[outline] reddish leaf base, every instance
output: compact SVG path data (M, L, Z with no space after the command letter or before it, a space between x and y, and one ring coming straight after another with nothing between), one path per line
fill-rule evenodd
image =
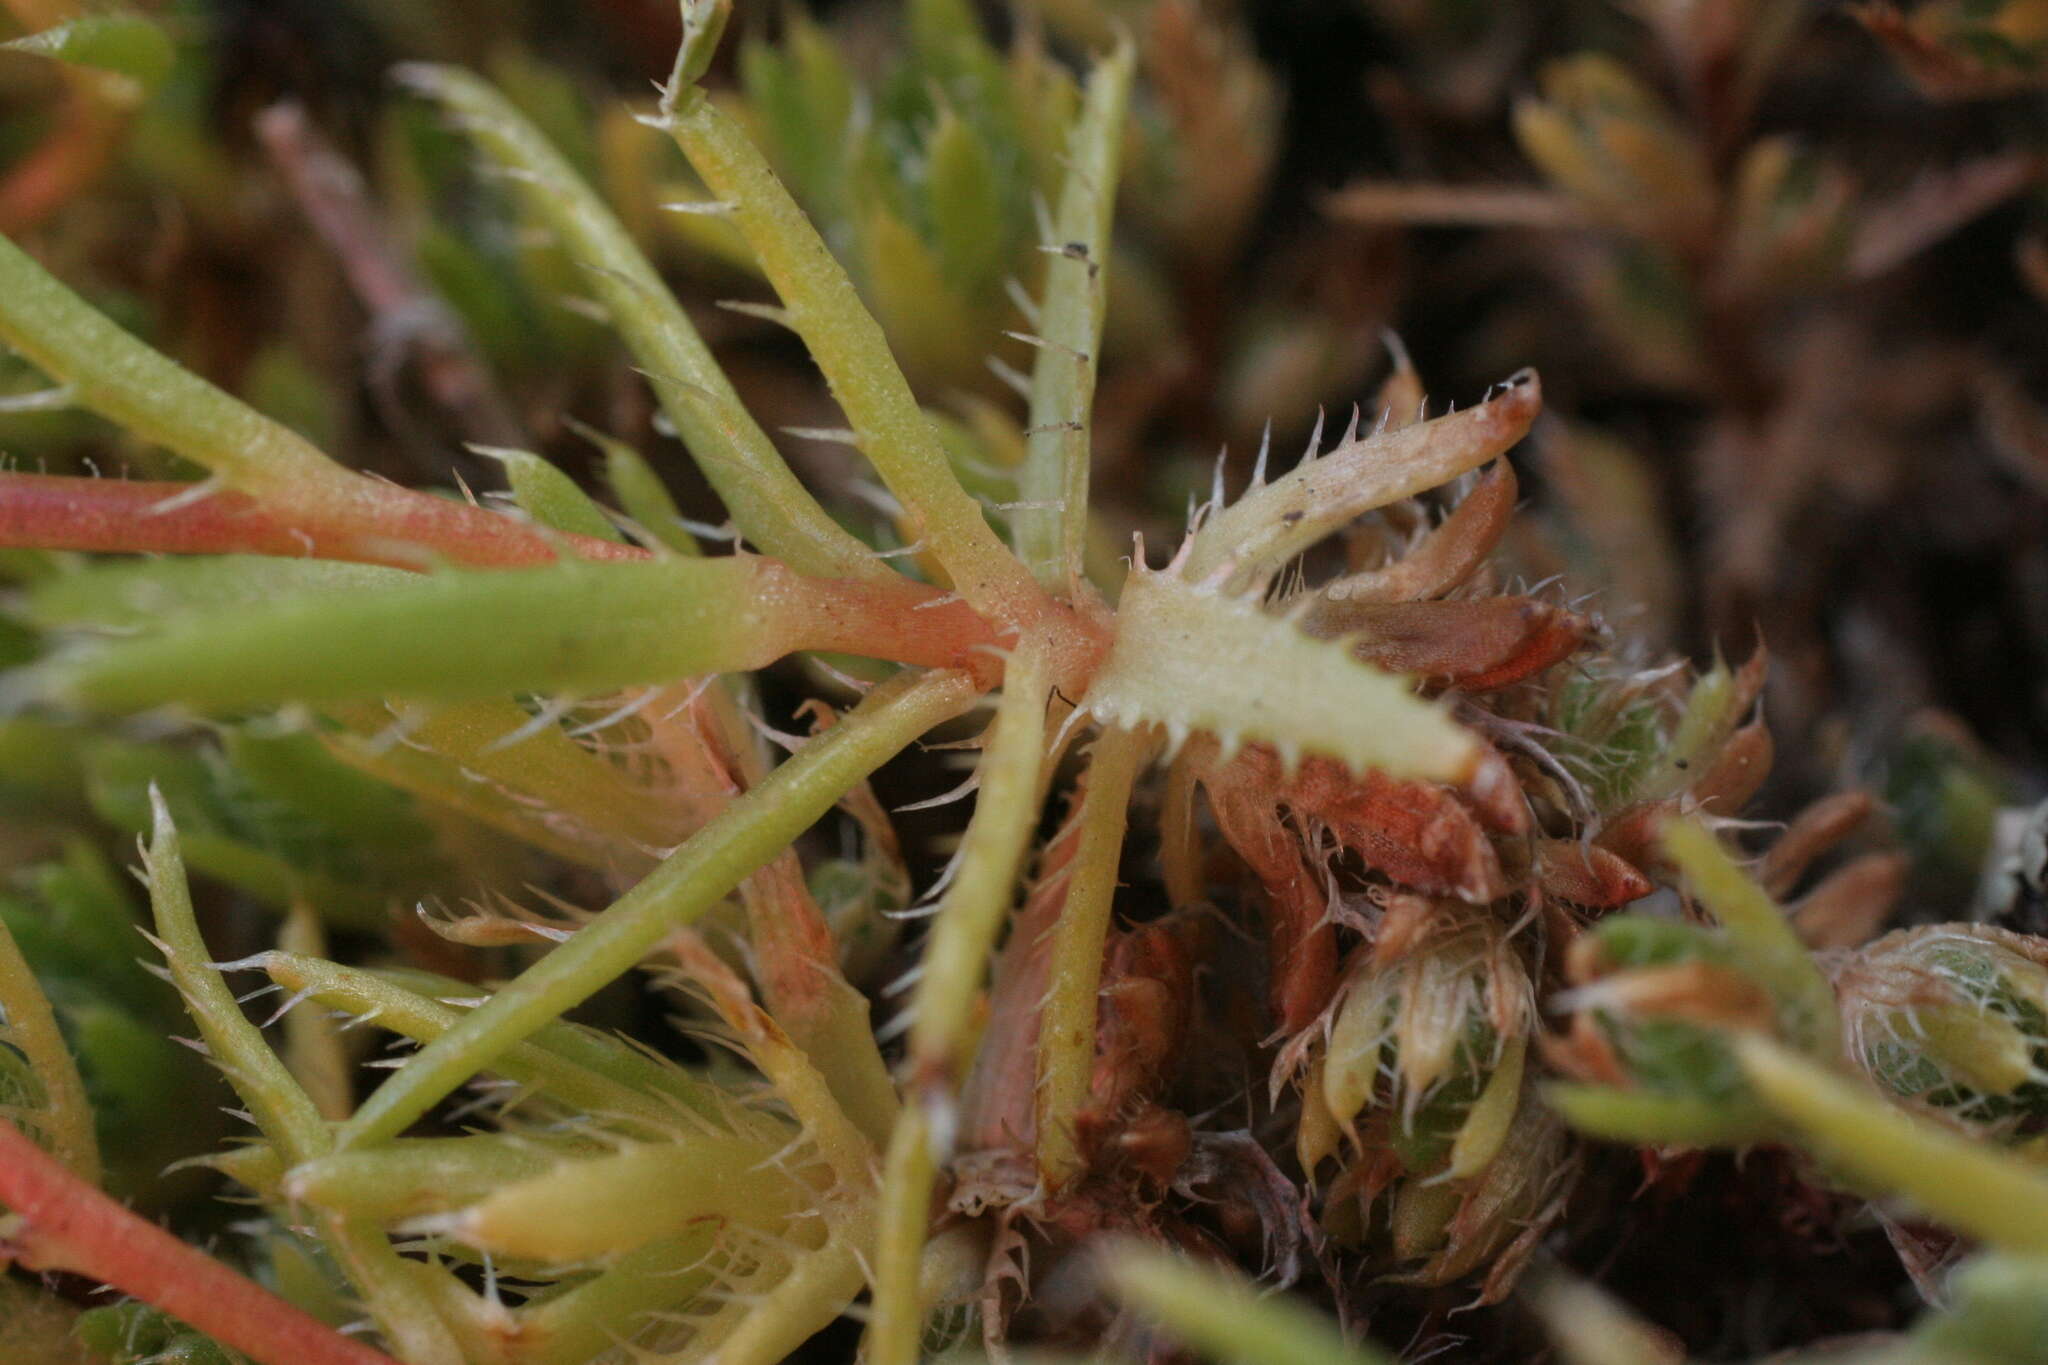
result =
M0 1203L21 1221L0 1240L0 1260L11 1258L32 1269L61 1269L83 1275L149 1303L208 1336L267 1365L399 1365L391 1357L348 1338L123 1206L70 1172L10 1124L0 1120Z

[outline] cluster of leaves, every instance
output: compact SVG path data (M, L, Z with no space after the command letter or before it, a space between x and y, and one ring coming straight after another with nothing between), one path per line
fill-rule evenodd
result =
M1232 285L1279 301L1292 264L1248 269L1253 218L1277 151L1280 91L1231 17L1169 0L1126 15L1137 41L1068 4L999 48L958 0L912 0L899 57L859 76L860 31L801 17L741 41L730 92L710 78L730 5L690 0L660 101L583 118L571 86L531 60L401 67L373 204L297 109L264 114L262 139L379 323L404 319L416 383L486 466L446 458L382 355L374 395L418 473L494 472L496 506L407 488L332 462L307 434L348 442L339 410L276 366L259 411L139 341L12 242L0 243L0 333L16 353L28 433L62 464L122 428L145 480L0 473L10 604L6 792L33 852L0 927L0 1257L135 1295L84 1315L12 1274L0 1294L21 1358L463 1365L782 1359L859 1307L874 1365L980 1344L1330 1362L1363 1359L1327 1322L1199 1263L1304 1283L1382 1339L1439 1333L1458 1298L1504 1299L1539 1255L1572 1256L1572 1207L1600 1177L1597 1142L1632 1146L1661 1194L1712 1147L1789 1151L1803 1198L1837 1228L1874 1220L1939 1311L1866 1353L1871 1360L2037 1359L2048 1187L2035 1164L2048 1098L2048 948L2010 929L1943 923L1880 936L1902 894L1971 881L2007 799L1997 767L1930 721L1890 773L1920 886L1855 791L1810 804L1745 873L1720 840L1771 771L1763 667L1653 665L1681 607L1675 556L1614 514L1650 506L1635 454L1585 429L1543 442L1565 515L1517 523L1513 448L1545 401L1530 372L1435 420L1399 347L1369 415L1286 470L1219 466L1168 562L1118 558L1118 531L1162 519L1089 493L1145 453L1148 502L1187 488L1183 439L1289 423L1365 378L1375 299L1315 268L1315 307L1220 308ZM1294 246L1312 261L1367 223L1441 215L1593 236L1573 278L1642 381L1714 410L1703 450L1723 611L1755 605L1796 497L1740 480L1819 419L1795 383L1755 385L1780 332L1819 385L1872 234L1838 172L1749 127L1801 29L1794 5L1642 6L1693 100L1683 112L1620 61L1581 53L1551 67L1512 124L1555 193L1363 185ZM256 1133L203 1163L257 1206L240 1252L212 1258L120 1206L179 1201L157 1168L219 1138L214 1094L171 1019L178 1001ZM178 121L143 96L189 78L147 19L107 14L37 31L81 108ZM1532 1299L1569 1360L1679 1359L1678 1347L1588 1286L1551 1272ZM1464 6L1384 5L1441 102L1500 21ZM876 794L933 782L920 741L971 755L972 814L937 836L893 819ZM1528 579L1591 562L1650 610L1634 642ZM140 967L107 836L143 838L156 979ZM581 427L609 500L535 452L601 393L617 431ZM641 444L677 436L727 525L689 521ZM777 299L729 301L730 332L700 331L654 262ZM1924 45L1995 29L2027 65L2020 4L1916 15ZM753 415L769 409L861 469L806 483ZM753 328L791 329L829 391L775 402L775 358ZM122 127L104 117L95 144L52 133L52 161L89 177ZM376 1029L405 1049L366 1092L361 1042ZM247 972L279 1006L259 1027L226 983ZM1993 167L1964 206L1992 204L2025 178ZM1103 49L1080 78L1053 55L1063 42ZM1968 215L1918 211L1912 247Z
M1330 212L1404 234L1419 254L1406 279L1421 310L1442 299L1471 299L1453 355L1483 371L1505 352L1542 367L1570 421L1541 439L1537 454L1569 533L1559 565L1631 607L1646 637L1676 641L1701 628L1732 646L1759 626L1781 656L1811 661L1775 683L1774 718L1809 788L1824 786L1841 751L1825 727L1846 718L1863 747L1887 753L1910 746L1902 718L1933 703L1967 711L1969 724L2033 753L2041 740L2030 698L1954 686L1939 660L1975 630L2000 642L1955 671L2039 667L2038 615L2009 594L2036 558L2029 529L2040 513L2039 360L2030 340L2042 308L2040 174L2041 7L2026 0L1828 7L1776 0L1554 6L1543 24L1528 11L1389 0L1369 7L1396 37L1398 57L1375 74L1374 102L1396 137L1391 167L1336 194ZM1982 575L1966 601L1947 602L1920 586L1963 563ZM1864 674L1892 679L1879 704L1854 681Z

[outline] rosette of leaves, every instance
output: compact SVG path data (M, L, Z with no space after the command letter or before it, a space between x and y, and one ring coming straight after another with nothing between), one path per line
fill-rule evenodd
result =
M793 15L779 44L752 36L739 47L740 99L732 105L854 277L889 336L893 351L920 393L986 388L991 378L982 355L961 340L981 337L988 349L1019 322L1006 283L1035 281L1043 274L1032 212L1056 196L1061 174L1059 132L1070 124L1080 96L1074 80L1037 44L1023 43L1004 54L989 42L969 6L956 0L918 0L905 8L898 63L869 86L858 77L833 33L802 15ZM750 271L758 268L742 236L716 213L700 212L683 216L682 228Z
M1378 357L1388 281L1379 256L1346 229L1316 221L1253 253L1281 139L1284 92L1256 55L1246 25L1226 9L1180 1L1137 8L1120 20L1086 7L1052 7L1047 34L1028 22L1006 50L989 41L969 7L954 0L920 0L904 7L896 64L867 72L853 55L874 44L853 19L829 26L793 14L774 42L755 38L742 49L732 110L753 129L790 188L847 263L921 398L962 408L979 439L963 445L963 478L977 465L1005 468L1019 437L972 399L999 396L1029 358L1018 335L1041 332L1035 299L1052 255L1073 246L1044 232L1061 174L1061 150L1046 132L1062 127L1077 93L1049 52L1062 41L1106 43L1127 24L1138 69L1122 151L1121 213L1105 290L1103 393L1114 405L1107 458L1126 459L1119 434L1158 420L1184 427L1194 442L1255 434L1263 423L1304 427L1318 405L1354 389ZM699 252L749 274L759 270L716 199L699 194L676 203L671 228Z
M1046 1225L1085 1232L1106 1206L1150 1236L1174 1236L1228 1151L1245 1171L1271 1169L1256 1149L1208 1142L1199 1170L1153 1160L1142 1176L1089 1136L1099 1043L1139 1024L1150 987L1103 977L1126 808L1156 752L1174 745L1279 781L1313 763L1328 800L1367 780L1470 783L1486 757L1482 741L1385 664L1403 636L1354 645L1343 621L1309 628L1265 609L1264 590L1302 553L1365 512L1492 462L1528 428L1540 402L1532 375L1451 418L1342 439L1292 471L1211 506L1168 566L1136 560L1113 609L1084 577L1089 414L1130 57L1115 51L1086 78L1067 132L1024 453L1004 538L966 488L859 296L741 128L698 88L726 8L694 2L660 117L746 240L940 583L904 574L834 522L777 456L645 259L564 161L493 89L461 71L412 68L406 81L445 109L582 269L750 548L707 556L630 449L606 446L621 516L533 457L506 457L516 516L362 477L149 350L96 314L12 244L0 248L0 333L75 398L207 471L184 484L0 475L9 540L48 548L227 556L90 567L37 594L53 647L10 680L19 699L71 714L166 713L233 720L221 769L156 750L121 753L116 790L147 799L151 898L168 971L261 1138L215 1161L266 1203L302 1210L392 1352L415 1365L593 1359L629 1339L657 1359L776 1360L869 1291L873 1359L908 1360L924 1324L920 1268L939 1178L964 1161L961 1084L996 1044L1024 1037L1021 1078L997 1093L1035 1118L1023 1160L1072 1202L1049 1205ZM310 1023L280 1056L230 998L192 913L182 848L254 847L300 873L362 879L377 843L427 811L484 826L590 878L568 918L483 915L457 938L555 945L497 989L339 964L298 943L237 963L282 987L285 1028ZM841 804L872 848L891 843L866 775L985 697L995 709L976 769L979 797L926 938L895 1083L807 876L798 837ZM268 1361L377 1358L196 1251L141 1226L5 1128L10 1247L24 1265L69 1268L132 1291L225 1347ZM700 996L749 1067L686 1071L559 1017L643 962ZM746 675L794 652L856 653L885 663L857 702L775 765ZM1078 736L1088 736L1072 824L1048 850L1036 900L1056 912L1044 963L983 985L1051 785ZM420 1043L364 1101L327 1081L343 1046L327 1009ZM749 929L749 984L690 932L734 900ZM484 1073L474 1132L407 1131ZM984 1001L1017 997L1027 1003L976 1026Z

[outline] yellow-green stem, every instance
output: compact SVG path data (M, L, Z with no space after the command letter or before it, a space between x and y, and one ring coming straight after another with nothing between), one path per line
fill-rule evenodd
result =
M1049 988L1039 1024L1037 1102L1038 1163L1042 1179L1055 1190L1078 1173L1081 1163L1074 1122L1088 1096L1094 1058L1100 979L1131 790L1151 742L1148 732L1107 731L1092 751L1079 818L1080 834L1049 961Z
M402 70L409 83L454 112L486 155L517 172L517 189L526 207L589 272L590 285L641 364L663 408L742 532L763 550L819 577L887 578L892 570L826 513L794 475L756 421L747 413L718 362L624 227L541 133L489 84L466 72L445 67L411 66ZM648 528L665 536L670 527Z
M2048 1178L2018 1159L1884 1102L1875 1092L1762 1037L1753 1035L1737 1038L1733 1044L1747 1080L1769 1110L1796 1133L1799 1143L1830 1168L1870 1191L1900 1193L1941 1222L2004 1251L2048 1255Z
M737 124L694 87L671 87L664 104L669 130L756 254L866 453L962 596L981 614L1016 626L1041 616L1046 600L1026 567L1007 550L954 473L936 432L893 359L883 331L802 211Z
M1090 74L1084 107L1073 126L1055 228L1038 326L1041 341L1032 378L1027 455L1018 475L1023 504L1011 513L1012 536L1018 553L1044 588L1071 596L1079 590L1087 523L1092 409L1108 283L1112 223L1122 137L1134 63L1132 47L1125 40Z
M43 1091L43 1107L17 1116L18 1121L47 1140L51 1153L79 1178L96 1186L101 1180L101 1163L91 1109L79 1071L62 1037L53 1010L4 922L0 922L0 1019L0 1038L20 1051Z
M347 1148L395 1136L509 1048L633 967L671 931L686 925L730 893L742 878L761 867L831 808L842 794L934 725L962 711L977 695L973 681L961 673L903 675L877 687L843 721L808 744L675 852L629 893L424 1049L381 1086L338 1133L338 1145Z
M916 1365L923 1326L920 1297L920 1272L930 1213L931 1187L937 1171L931 1150L929 1114L915 1102L903 1110L891 1135L883 1171L881 1207L877 1233L873 1301L864 1354L868 1365Z
M170 974L211 1053L266 1136L292 1164L323 1155L330 1149L330 1129L316 1107L242 1011L211 962L194 915L176 832L163 799L153 788L154 826L145 861L154 918ZM461 1348L428 1293L374 1222L339 1216L320 1219L327 1242L396 1353L412 1365L464 1365Z
M868 1356L871 1365L912 1365L921 1329L919 1271L936 1161L950 1144L952 1094L987 964L1013 896L1025 850L1038 815L1049 683L1042 654L1029 649L1011 658L1001 701L981 763L978 803L960 852L957 877L941 901L911 1007L914 1021L910 1038L911 1100L894 1128L886 1160Z

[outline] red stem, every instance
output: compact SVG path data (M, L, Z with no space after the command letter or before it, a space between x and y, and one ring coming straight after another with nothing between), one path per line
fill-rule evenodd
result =
M0 1200L26 1224L0 1243L0 1251L35 1269L62 1269L85 1275L149 1303L212 1338L267 1365L399 1365L391 1357L348 1338L250 1280L122 1206L66 1169L9 1123L0 1120Z
M783 606L792 622L800 623L788 647L814 651L838 651L920 666L963 669L989 687L1001 676L1003 665L995 629L959 596L904 578L865 580L810 578L776 560L758 559L757 602L765 608Z
M192 500L199 486L191 483L131 481L19 473L0 473L0 546L127 553L240 553L336 559L420 569L442 560L482 567L507 567L551 562L560 547L588 559L644 558L638 548L575 535L548 533L486 510L358 476L346 476L313 507L278 509L235 490L219 489Z

